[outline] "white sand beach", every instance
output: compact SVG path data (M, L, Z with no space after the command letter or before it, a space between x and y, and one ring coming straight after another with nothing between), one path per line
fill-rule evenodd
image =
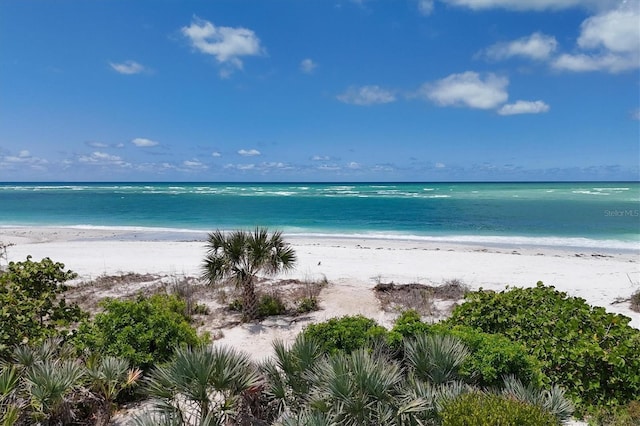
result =
M446 280L459 279L473 289L501 290L508 286L527 287L541 281L571 295L583 298L589 303L630 317L632 326L640 328L640 315L630 309L628 302L620 302L640 288L640 252L602 252L592 249L578 249L543 247L488 247L430 242L356 238L352 239L317 238L286 236L286 240L294 247L298 256L297 269L283 278L314 280L326 277L329 283L320 296L322 310L302 319L269 319L261 323L236 326L224 331L224 343L250 351L257 359L269 355L273 338L292 339L305 323L342 315L361 313L389 327L395 315L382 311L372 289L377 282L439 284ZM132 235L131 231L67 228L6 228L0 228L0 242L13 244L7 251L8 261L20 261L31 255L36 261L47 256L79 274L79 279L88 280L103 275L115 275L129 272L189 276L198 276L204 252L204 234L195 234L182 241L160 240L156 236L142 231Z

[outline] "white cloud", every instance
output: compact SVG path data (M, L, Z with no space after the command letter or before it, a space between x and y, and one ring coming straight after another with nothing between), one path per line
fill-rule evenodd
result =
M315 63L312 59L308 58L305 59L300 62L300 70L305 73L310 74L317 68L317 63Z
M86 145L93 148L107 148L108 146L107 144L100 142L92 141L88 141L84 143L86 144Z
M615 73L633 69L640 68L640 8L637 0L629 2L624 2L616 9L607 11L593 16L582 22L581 33L577 41L578 53L560 55L552 64L553 67L562 70L579 72L594 71L605 71Z
M503 115L530 114L537 114L544 113L548 112L550 108L549 105L542 101L527 101L519 100L514 103L504 105L498 110L498 114Z
M121 157L98 151L95 151L89 155L85 155L78 157L78 161L81 163L99 165L113 165L123 167L129 167L132 165L129 163L124 161Z
M351 161L353 162L348 163L347 167L350 169L355 170L360 169L361 167L361 165L359 163L355 162Z
M250 149L248 150L244 149L240 149L237 153L242 156L257 156L261 155L261 152L255 149Z
M633 120L640 121L640 108L631 111L631 119Z
M597 54L593 55L585 54L562 54L552 64L554 68L562 70L578 72L601 71L606 71L614 73L620 72L639 67L640 65L638 60L630 56L610 54Z
M315 155L310 159L313 161L329 161L331 158L328 156Z
M235 69L242 69L243 65L241 57L246 56L254 56L261 55L264 51L260 44L260 40L252 30L240 27L236 28L232 27L216 26L210 22L202 19L194 18L190 25L181 29L183 35L188 38L194 48L203 53L209 55L214 56L220 64L224 64L231 67L221 70L221 76L226 77Z
M207 167L206 165L201 162L197 160L186 160L181 164L185 167L189 169L206 169Z
M0 168L11 168L28 166L33 169L40 170L44 170L44 165L49 164L48 160L33 156L28 150L20 150L17 155L12 155L0 156Z
M251 170L256 168L256 164L227 164L223 167L226 169L235 169L244 171L247 170Z
M142 73L145 69L145 67L137 62L129 60L121 63L116 63L110 62L109 65L117 72L121 74L130 75Z
M617 0L441 0L447 3L455 6L466 7L475 10L479 10L499 8L503 9L520 11L529 10L539 11L546 10L557 10L575 7L600 8L614 3Z
M638 52L640 49L640 7L627 7L623 6L618 9L590 17L583 22L581 26L581 34L578 40L578 45L584 49L590 49L603 47L612 52ZM638 6L637 0L635 5Z
M435 168L440 169L446 168L446 165L444 163L438 162L439 163L435 163Z
M433 12L434 8L434 0L418 0L418 8L419 12L423 15L429 15Z
M352 87L354 86L349 87L345 93L337 96L338 100L344 103L363 106L367 106L377 104L383 104L393 102L396 100L395 94L391 91L383 89L376 85L370 85L372 86Z
M342 169L339 165L333 164L323 164L319 166L318 165L317 170L324 171L330 171L328 172L338 171Z
M211 156L217 158L221 157L223 155L219 152L215 151L211 153Z
M477 72L468 71L460 74L453 74L445 78L432 83L425 83L420 90L419 94L441 106L463 106L480 109L493 109L505 102L509 98L506 89L509 83L508 78L489 73L483 80Z
M509 58L515 56L525 57L537 60L547 59L557 48L558 43L554 37L537 32L529 36L520 38L513 41L495 44L486 49L484 52L487 57L498 60Z
M151 147L159 145L159 142L144 138L136 138L131 141L131 143L138 147Z

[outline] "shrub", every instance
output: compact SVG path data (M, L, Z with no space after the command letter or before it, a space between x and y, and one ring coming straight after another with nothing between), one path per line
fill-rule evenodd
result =
M459 373L461 378L468 382L472 382L480 386L501 386L505 376L515 376L524 383L539 386L546 380L541 371L541 365L539 361L529 354L524 346L501 335L485 333L468 327L460 326L450 326L441 323L432 325L422 322L416 311L405 311L396 321L387 339L392 348L399 350L404 338L412 338L422 334L438 334L451 335L460 339L470 350L470 355L463 364Z
M507 425L530 426L539 426L560 425L558 419L538 406L525 403L498 395L475 392L463 394L445 404L440 414L442 421L442 426L484 426Z
M389 333L387 339L388 343L395 349L400 349L404 338L412 338L419 334L428 333L430 328L430 325L421 321L421 318L418 312L414 310L406 310L396 320L392 329Z
M10 262L6 271L0 271L0 336L0 358L6 357L14 345L25 343L38 343L49 337L65 333L64 327L86 316L77 305L67 305L64 298L59 298L67 289L64 283L78 276L70 270L65 270L65 265L44 257L40 262L34 262L29 255L25 262Z
M317 298L315 297L304 297L300 302L296 311L298 313L303 314L301 313L306 313L318 310L319 307Z
M449 327L437 324L432 327L432 332L438 334L448 334L458 338L471 350L471 355L463 365L460 373L461 377L480 386L491 387L501 386L504 378L508 376L515 376L525 384L531 384L538 387L548 380L541 371L541 363L534 357L528 354L526 348L521 344L513 341L502 335L481 332L470 327L460 326Z
M356 349L364 347L371 343L373 340L386 337L387 332L385 328L380 326L373 320L360 315L355 316L346 316L339 318L333 318L325 322L310 325L305 328L303 332L306 339L315 339L322 347L326 353L333 354L340 352L349 353Z
M635 426L640 425L640 401L632 401L626 406L622 406L611 409L612 408L607 409L603 408L594 410L590 413L589 420L589 425L622 426Z
M238 312L242 312L242 301L239 299L233 299L231 303L229 304L228 309L232 311Z
M185 309L184 302L174 296L156 295L149 298L139 296L135 301L106 300L103 304L105 312L97 314L93 322L83 321L74 339L75 345L81 349L87 348L100 354L126 358L134 365L146 370L156 364L167 361L177 347L197 345L202 342L189 322L189 318L184 315Z
M632 294L631 299L631 309L636 312L640 312L640 290L638 290Z
M617 406L640 398L640 331L629 326L630 319L621 315L607 313L604 308L589 306L582 298L568 297L566 293L560 292L539 282L535 288L516 288L497 293L481 291L469 293L466 298L466 302L456 308L447 323L451 325L464 325L480 329L489 333L500 333L525 345L529 353L542 362L543 372L554 382L563 386L580 409L592 406Z
M262 318L270 316L280 315L286 313L286 308L283 302L278 297L270 295L264 295L259 299L258 308L258 317Z

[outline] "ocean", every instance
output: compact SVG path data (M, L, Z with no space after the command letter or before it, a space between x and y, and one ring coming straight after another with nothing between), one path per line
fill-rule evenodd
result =
M196 235L215 229L232 229L265 226L291 234L310 236L368 237L441 241L487 244L502 244L604 248L640 251L640 182L610 182L564 183L0 183L0 226L58 226L82 228L107 228L136 231L155 231L157 238Z

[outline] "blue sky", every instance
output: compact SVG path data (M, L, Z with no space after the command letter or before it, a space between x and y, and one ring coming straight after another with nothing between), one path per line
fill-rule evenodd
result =
M640 0L178 0L3 0L0 6L0 181L347 181L638 180L640 176Z

